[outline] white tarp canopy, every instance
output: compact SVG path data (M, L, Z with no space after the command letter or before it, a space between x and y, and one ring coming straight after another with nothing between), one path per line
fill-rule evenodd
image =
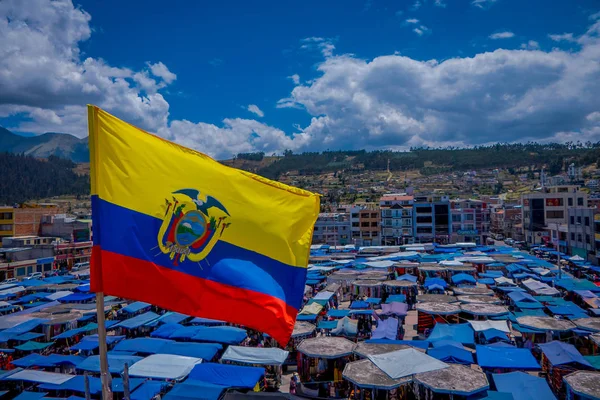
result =
M419 373L427 372L449 367L449 365L417 350L411 348L378 355L369 355L368 357L376 366L387 374L391 379L397 379Z
M506 321L502 320L495 321L491 320L484 321L468 321L474 331L478 332L485 331L491 329L495 329L507 333L511 332L508 326Z
M58 373L34 370L21 370L14 373L9 373L10 375L1 378L4 380L18 380L37 383L48 384L54 384L59 385L64 383L75 377L75 375L71 375Z
M223 355L220 361L228 361L253 365L282 365L285 361L289 353L290 352L277 348L258 348L238 346L229 346Z
M461 262L456 260L442 260L444 261L440 261L439 264L445 266L461 266L465 265Z
M162 354L155 354L149 356L144 359L137 362L129 368L129 375L133 377L138 377L156 379L166 379L177 380L185 378L190 372L196 364L201 363L203 359L192 357Z
M418 253L414 251L406 251L402 252L397 252L381 256L373 257L368 258L368 261L389 260L389 259L400 258L411 258L419 255L418 254Z
M515 286L516 285L513 280L505 277L497 277L499 278L495 278L494 280L497 285L511 285Z
M46 299L51 300L57 300L70 295L74 293L70 291L57 291L59 292L52 293L45 297Z
M21 286L17 286L13 287L0 291L0 295L5 295L18 293L23 292L26 290L25 287Z
M524 286L529 290L535 293L535 294L552 296L560 293L558 290L546 284L530 278L522 282L523 286Z
M374 261L364 262L363 264L372 268L382 268L386 269L392 267L395 263L396 262L385 260L381 261Z

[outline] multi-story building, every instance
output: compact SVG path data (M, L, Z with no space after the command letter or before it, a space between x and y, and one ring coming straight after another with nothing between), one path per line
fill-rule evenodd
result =
M0 251L0 278L4 279L11 278L21 278L33 272L49 272L53 269L54 261L54 244L58 238L49 238L34 236L23 236L21 237L6 237L2 239L3 245Z
M49 215L55 215L59 213L59 209L57 205L52 203L42 203L38 204L24 204L19 207L0 207L0 242L3 237L41 235L41 223L44 216Z
M0 246L1 248L2 239L5 237L10 237L14 235L14 212L13 207L8 207L0 207Z
M600 263L600 212L594 215L594 239L595 241L596 263Z
M351 208L350 211L352 243L358 246L376 246L381 245L380 209L376 204L370 203L365 204L356 205Z
M523 241L522 222L522 207L520 206L504 205L506 206L492 208L490 211L490 232L498 237L499 236L505 238L511 238L517 241Z
M423 243L434 242L442 244L450 243L452 233L452 229L449 197L442 195L430 195L426 196L414 196L413 209L414 236L416 242Z
M47 215L42 217L41 234L45 236L59 237L65 240L74 242L91 241L91 220L83 220L70 217L64 214L58 214L56 215Z
M549 225L555 227L568 224L568 208L573 207L585 207L587 204L587 194L579 191L579 186L567 185L565 186L557 186L543 187L539 192L522 195L522 218L524 235L528 245L543 244L553 245L551 241Z
M381 243L385 245L393 245L413 243L413 197L405 194L386 194L380 198L381 228Z
M455 200L451 201L451 215L452 225L451 229L452 235L451 243L464 242L473 242L479 244L485 244L490 230L490 210L485 202L479 200L470 199L466 200Z
M346 212L336 212L334 213L320 213L314 227L313 242L315 244L325 244L334 246L351 244L351 226L350 213Z
M595 216L598 210L596 208L584 207L573 207L568 209L568 253L573 256L577 255L589 261L595 261Z
M57 242L54 247L55 261L55 268L62 268L71 269L76 264L89 262L91 255L93 245L93 241L81 241L77 242Z

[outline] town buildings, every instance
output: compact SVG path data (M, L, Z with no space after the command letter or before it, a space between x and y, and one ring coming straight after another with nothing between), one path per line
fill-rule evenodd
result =
M351 225L350 214L345 211L340 212L320 213L314 227L313 240L313 244L325 244L334 246L351 244Z
M42 203L38 204L24 204L18 207L0 206L0 243L4 237L19 236L37 235L41 234L42 217L50 215L55 215L59 213L59 209L57 205L52 203Z
M568 209L571 207L582 207L587 206L587 193L579 191L579 186L569 185L557 186L544 187L539 191L535 193L526 194L521 197L522 207L522 215L524 236L529 246L540 244L547 244L551 243L550 231L553 229L557 232L557 237L561 229L569 229L559 225L568 225Z
M427 195L425 196L415 196L413 204L414 237L416 242L421 243L428 243L435 242L441 244L445 244L450 243L451 239L452 231L449 196L443 195Z
M573 256L577 255L587 260L592 261L596 261L595 228L595 216L598 211L596 208L586 207L573 207L568 209L568 226L567 230L568 236L566 234L568 241L568 253Z
M479 244L485 244L490 232L490 210L485 202L480 200L468 199L466 200L455 200L451 201L451 209L452 226L451 228L452 236L451 243L462 242L473 242Z
M352 244L359 246L377 246L381 245L381 213L377 204L369 203L352 206L350 209L351 229L351 234Z
M381 243L384 245L393 245L414 243L413 203L414 197L406 194L386 194L380 198L381 218Z

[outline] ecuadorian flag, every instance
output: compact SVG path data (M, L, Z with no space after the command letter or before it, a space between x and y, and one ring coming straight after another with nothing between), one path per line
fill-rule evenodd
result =
M268 333L283 346L288 342L302 301L313 226L319 213L319 197L315 194L272 181L250 173L225 166L205 155L155 136L124 122L94 106L88 106L94 248L91 266L91 287L93 291L147 302L189 315L222 320L244 325Z

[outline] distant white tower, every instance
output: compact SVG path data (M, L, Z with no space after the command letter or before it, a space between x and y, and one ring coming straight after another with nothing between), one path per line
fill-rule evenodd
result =
M543 167L540 174L540 184L542 188L546 187L547 183L547 178L545 172L545 168Z

